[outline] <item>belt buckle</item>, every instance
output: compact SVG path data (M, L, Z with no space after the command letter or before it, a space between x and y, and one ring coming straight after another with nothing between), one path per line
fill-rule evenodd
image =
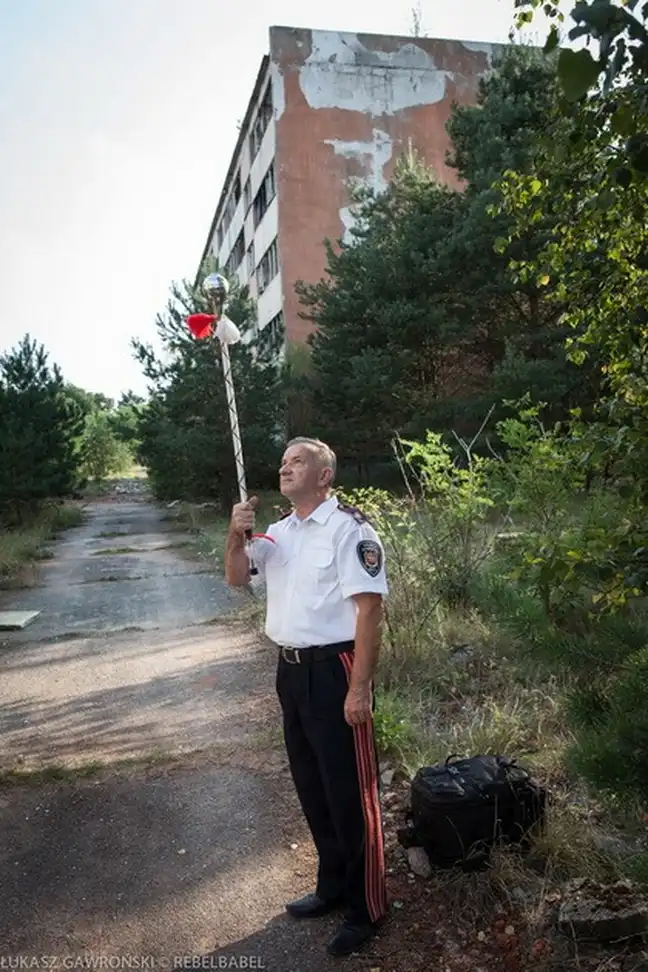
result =
M292 664L299 664L301 660L300 657L299 650L293 647L282 647L281 650L282 656L287 663ZM292 659L288 657L287 652L292 652L293 655Z

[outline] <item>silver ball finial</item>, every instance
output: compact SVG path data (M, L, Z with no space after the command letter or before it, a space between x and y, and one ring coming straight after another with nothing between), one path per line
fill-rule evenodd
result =
M211 273L204 279L202 286L203 291L210 297L216 297L224 299L228 296L229 290L229 284L226 278L222 275L218 273Z

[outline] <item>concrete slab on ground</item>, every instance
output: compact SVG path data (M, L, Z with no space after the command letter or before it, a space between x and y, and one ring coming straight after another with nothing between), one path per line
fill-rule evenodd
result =
M39 615L40 611L0 611L0 631L7 630L22 630Z

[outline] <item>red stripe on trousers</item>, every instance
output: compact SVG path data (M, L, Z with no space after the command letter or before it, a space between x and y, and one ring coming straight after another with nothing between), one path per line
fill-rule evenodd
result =
M372 721L352 727L353 732L362 807L365 823L365 894L370 917L375 922L384 915L386 907L386 896L384 862L384 853L381 830L381 820L378 789L378 776L372 730ZM349 684L353 663L353 654L346 652L339 655L344 667L346 676Z

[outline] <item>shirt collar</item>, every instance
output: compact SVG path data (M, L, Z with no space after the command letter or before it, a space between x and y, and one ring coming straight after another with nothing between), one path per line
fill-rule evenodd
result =
M294 511L290 516L289 522L293 525L297 525L301 523L305 523L312 520L322 525L326 524L334 511L338 505L338 501L335 496L331 496L317 507L302 521Z

